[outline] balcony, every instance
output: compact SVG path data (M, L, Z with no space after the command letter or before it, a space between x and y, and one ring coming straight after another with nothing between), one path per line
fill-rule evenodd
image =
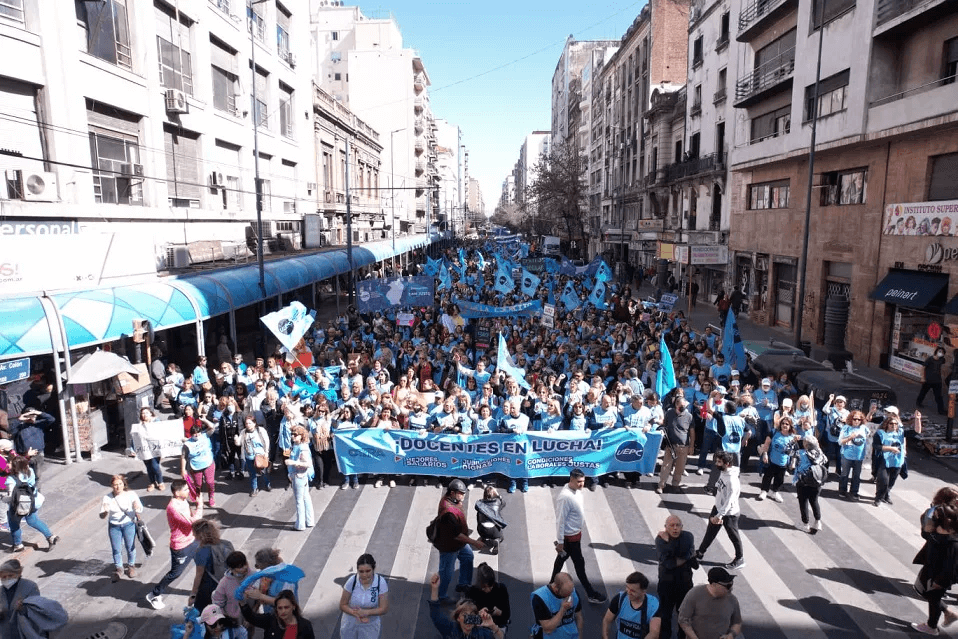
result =
M724 171L725 167L724 160L724 152L715 153L677 163L669 164L658 171L662 174L660 182L671 183L683 179L713 172L719 172Z
M423 73L417 73L414 79L414 88L417 93L421 92L425 87L425 77Z
M419 114L423 112L425 103L424 97L420 96L416 96L414 99L414 109L415 113Z
M937 21L946 15L954 12L953 4L945 0L877 0L876 13L875 35L897 35L904 31L908 31L925 26Z
M422 135L424 131L424 118L420 116L415 119L414 126L414 131L417 136Z
M737 81L734 108L740 108L749 107L766 99L770 96L791 88L793 79L795 51L794 47L767 62L741 78Z
M420 155L424 152L425 148L425 141L421 138L416 138L414 144L414 148L416 155Z
M713 99L713 103L717 104L726 100L727 96L727 92L725 87L722 87L714 93Z
M777 18L798 6L798 0L755 0L741 9L738 23L739 29L736 40L740 42L747 42L752 40Z
M729 33L726 32L721 34L716 42L715 49L716 52L720 52L729 46Z
M415 169L417 177L421 175L425 172L426 167L426 163L423 157L416 158Z
M931 82L906 89L873 101L869 105L867 127L869 133L882 131L903 127L916 122L933 120L954 113L954 105L958 103L958 75L953 75Z
M701 115L702 110L702 106L701 102L696 102L691 105L690 109L689 114L693 117Z

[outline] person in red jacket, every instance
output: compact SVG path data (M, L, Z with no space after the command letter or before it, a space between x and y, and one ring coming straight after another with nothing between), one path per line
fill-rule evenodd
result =
M194 507L188 502L189 490L187 483L183 480L174 480L171 484L172 497L166 509L167 518L171 533L170 538L171 569L152 590L146 597L147 602L155 609L164 609L166 605L162 598L162 594L170 584L178 578L193 559L197 549L197 545L192 528L193 522L203 518L203 505L201 499Z
M459 581L455 591L464 593L472 583L473 561L473 548L479 550L485 547L484 542L469 537L469 530L462 504L466 491L466 485L459 479L453 479L449 484L445 494L438 507L438 529L436 538L433 544L440 553L439 570L440 580L438 593L440 602L445 599L449 584L452 580L456 560L459 560Z

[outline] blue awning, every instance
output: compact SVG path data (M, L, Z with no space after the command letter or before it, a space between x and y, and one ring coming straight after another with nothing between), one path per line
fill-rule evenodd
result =
M944 305L948 286L948 275L937 273L929 273L917 271L891 270L870 294L871 299L895 305L918 309L929 308L935 310L939 309Z
M20 298L4 299L0 305L0 358L41 353L48 353L53 351L50 332L42 304L37 296Z

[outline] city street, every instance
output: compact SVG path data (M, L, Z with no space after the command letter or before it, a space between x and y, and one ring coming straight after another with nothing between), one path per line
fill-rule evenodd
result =
M827 484L822 502L825 530L813 536L798 530L799 516L793 489L786 492L784 504L755 501L757 479L753 472L743 477L742 528L747 562L734 586L741 603L747 637L813 639L899 636L911 621L924 619L925 606L912 591L916 568L910 561L920 546L917 521L931 494L944 482L955 482L955 472L920 452L910 455L911 475L893 490L894 505L875 508L868 499L855 504L835 499L836 483ZM43 595L62 601L72 620L59 637L85 638L114 620L127 626L129 638L168 638L170 625L179 617L193 578L192 567L169 590L166 610L154 611L143 599L150 585L169 570L168 533L163 509L169 497L146 493L142 463L112 453L97 462L52 467L40 485L48 500L40 515L63 540L52 552L34 530L26 531L25 576L37 581ZM213 517L222 523L226 537L249 556L262 546L281 548L283 558L303 568L307 578L299 585L305 612L322 638L338 637L340 588L361 553L372 552L381 573L389 579L390 611L383 621L384 637L434 637L423 585L438 567L438 554L427 544L424 531L442 494L436 487L361 488L342 491L337 487L311 491L318 523L308 532L294 532L292 491L284 491L285 479L274 474L274 491L249 498L247 481L220 482ZM656 496L649 478L635 491L616 485L585 493L587 528L584 546L589 577L611 595L624 587L625 575L638 569L656 581L654 539L669 512L678 514L698 541L705 529L705 517L714 500L701 490L704 478L688 476L688 494ZM548 580L553 560L554 513L552 501L558 489L534 484L527 494L506 495L507 538L498 556L476 555L496 569L509 589L514 613L510 636L523 637L531 623L529 593ZM110 474L127 471L147 510L145 518L160 547L151 559L142 559L138 578L113 584L106 524L97 517L101 496L107 492ZM720 535L703 562L704 568L732 559L727 537ZM598 637L604 607L584 603L587 637ZM471 504L480 494L478 487L469 494L469 524L476 525ZM863 483L862 494L870 497L874 485ZM705 570L698 570L695 583L705 583Z

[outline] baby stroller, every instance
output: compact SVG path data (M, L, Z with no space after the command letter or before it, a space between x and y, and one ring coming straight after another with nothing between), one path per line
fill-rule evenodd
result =
M499 545L504 539L503 530L507 525L501 515L504 506L504 502L495 487L491 484L484 487L483 498L475 503L477 514L478 533L480 538L489 548L492 555L498 555Z

